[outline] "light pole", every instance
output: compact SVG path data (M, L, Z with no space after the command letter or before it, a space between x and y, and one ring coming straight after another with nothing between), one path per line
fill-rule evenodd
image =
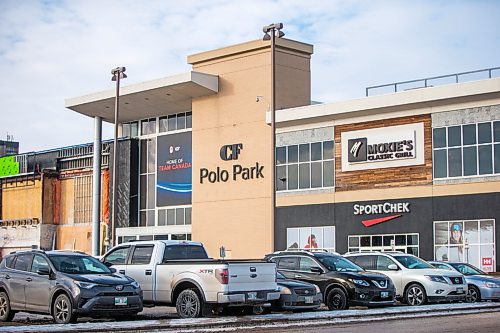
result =
M272 170L271 175L272 192L271 190L272 204L272 211L271 220L272 224L271 235L272 249L274 252L274 235L275 221L276 199L276 177L275 154L276 147L275 114L276 110L275 87L275 41L276 37L280 38L286 35L280 30L284 27L282 23L275 23L263 27L264 36L263 41L271 40L271 104L270 102L271 110L271 136L272 134L271 147L272 151L271 156Z
M112 77L112 81L116 81L115 109L114 120L114 130L113 153L112 183L113 187L112 214L111 225L110 230L108 230L109 239L109 243L110 247L115 246L115 226L117 210L116 208L117 204L118 194L117 173L118 155L118 147L117 143L118 133L119 102L120 79L128 78L125 73L126 67L118 67L111 70Z

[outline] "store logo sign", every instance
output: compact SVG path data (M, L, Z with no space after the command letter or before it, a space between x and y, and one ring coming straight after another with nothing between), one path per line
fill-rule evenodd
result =
M366 129L366 130L347 131L341 133L342 151L342 171L350 171L418 165L424 164L424 127L423 123L410 124Z
M380 204L362 205L357 204L353 205L354 215L364 215L387 214L393 214L388 216L371 219L363 220L362 223L365 227L370 227L374 225L389 221L397 218L402 216L402 213L410 213L410 203L408 202L390 203L392 202L385 202Z
M214 183L242 180L247 180L264 178L263 172L264 166L260 165L258 161L252 166L245 166L238 164L234 164L230 170L217 166L214 171L207 168L200 168L200 185L205 182ZM243 143L237 143L235 144L223 145L219 151L220 158L224 161L228 161L237 160L243 148Z

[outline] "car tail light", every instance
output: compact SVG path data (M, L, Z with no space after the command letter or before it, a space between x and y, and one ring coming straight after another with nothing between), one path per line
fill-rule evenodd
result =
M215 272L216 277L218 281L222 284L228 284L229 275L228 274L228 269L216 269Z

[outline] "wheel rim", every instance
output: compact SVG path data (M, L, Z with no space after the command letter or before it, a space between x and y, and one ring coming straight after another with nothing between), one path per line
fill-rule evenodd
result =
M469 302L472 303L477 301L477 296L478 298L477 291L473 288L469 288L468 291L466 299L468 303Z
M2 318L6 316L8 310L8 306L7 301L4 296L0 297L0 317Z
M181 304L180 309L181 313L184 317L188 317L192 318L196 316L197 312L198 312L199 306L198 302L196 298L190 295L183 295Z
M408 290L408 297L407 297L409 305L419 305L423 303L424 299L424 295L422 290L418 287L413 287Z
M69 305L67 301L63 298L56 303L55 310L55 315L57 319L58 320L62 322L66 322L69 316Z
M343 299L341 295L339 293L335 293L332 297L332 304L333 308L338 309L342 308Z

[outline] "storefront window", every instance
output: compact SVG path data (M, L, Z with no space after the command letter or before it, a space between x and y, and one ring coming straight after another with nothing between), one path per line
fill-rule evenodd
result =
M467 220L465 221L446 221L434 222L434 259L437 260L455 262L466 262L478 267L485 271L495 271L494 255L495 242L494 239L494 220Z
M287 249L322 249L330 251L335 251L335 226L325 226L323 227L309 227L287 228Z
M500 173L500 121L493 121L474 124L470 124L438 128L433 128L433 158L434 178L468 177L472 176L498 174Z
M276 187L277 191L303 190L308 189L334 187L334 144L332 140L325 141L278 147L276 149Z
M348 236L348 243L349 245L348 252L361 252L384 251L400 251L418 256L419 252L419 234L383 234L381 235L356 235Z

